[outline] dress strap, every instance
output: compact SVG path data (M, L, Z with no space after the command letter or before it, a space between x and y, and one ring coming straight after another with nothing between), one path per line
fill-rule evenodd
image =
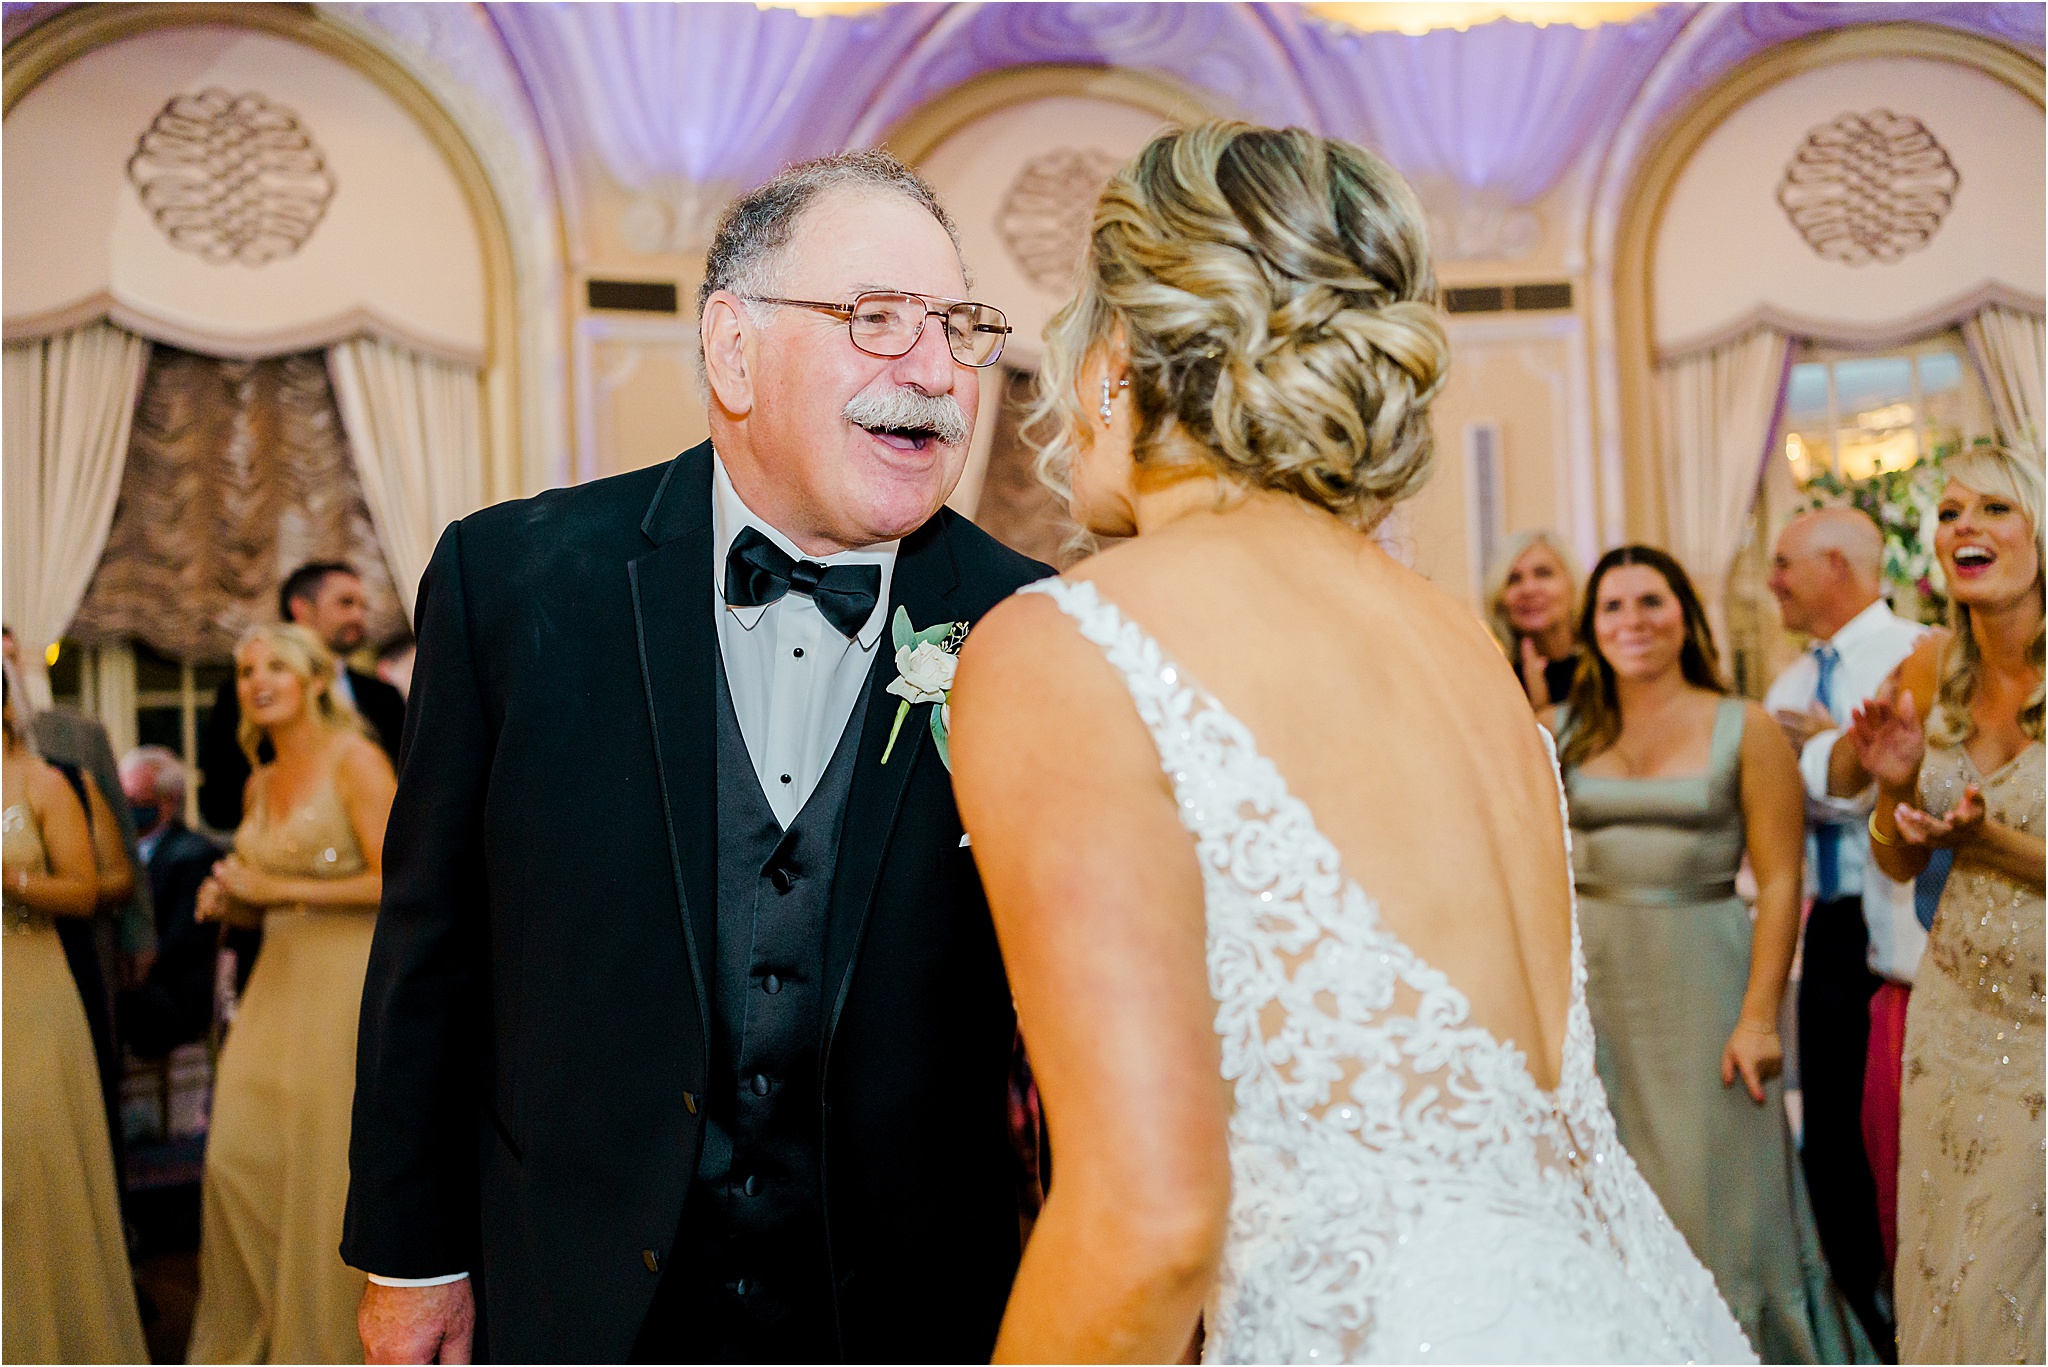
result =
M1716 780L1732 777L1739 773L1739 764L1746 706L1743 698L1731 696L1721 699L1718 705L1711 742L1708 771Z

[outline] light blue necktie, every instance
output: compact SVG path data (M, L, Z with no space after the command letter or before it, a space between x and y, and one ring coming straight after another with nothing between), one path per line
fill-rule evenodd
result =
M1815 826L1817 898L1821 901L1834 900L1839 894L1840 870L1840 828L1832 824L1822 823ZM1838 653L1830 644L1821 644L1812 649L1818 668L1818 679L1815 696L1817 702L1833 716L1835 712L1833 693L1834 676L1840 662Z

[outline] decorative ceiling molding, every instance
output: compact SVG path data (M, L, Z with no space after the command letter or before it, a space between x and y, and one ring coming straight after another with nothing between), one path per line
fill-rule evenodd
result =
M1857 266L1874 262L1890 264L1929 244L1952 206L1961 178L1946 149L1918 119L1881 109L1864 113L1846 112L1810 131L1795 153L1775 196L1796 230L1821 259Z
M1784 334L1822 345L1854 350L1872 350L1898 346L1959 323L1988 307L1997 306L2037 316L2048 314L2048 300L1997 281L1987 281L1951 299L1906 317L1868 325L1801 315L1765 303L1707 332L1658 349L1657 358L1662 365L1724 345L1760 326L1768 326Z
M317 144L292 111L251 90L238 96L218 87L171 97L141 136L125 170L143 205L171 244L218 265L233 261L252 267L295 254L316 229L336 191L336 179Z
M368 307L358 307L334 316L262 333L230 335L211 328L200 329L124 300L109 291L100 291L57 309L6 319L3 342L10 345L60 334L103 320L146 339L200 354L235 360L258 360L331 346L358 336L374 336L420 354L474 368L485 365L483 352L450 346L446 340L426 336Z

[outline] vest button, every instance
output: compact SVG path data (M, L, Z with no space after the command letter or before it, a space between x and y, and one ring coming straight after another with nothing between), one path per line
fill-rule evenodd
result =
M737 1295L744 1297L753 1289L755 1284L751 1279L742 1278L733 1284L733 1289Z
M757 1195L761 1185L757 1175L750 1175L745 1180L743 1187L744 1194L750 1197Z
M764 991L770 995L778 995L782 987L782 981L777 975L770 973L764 979L762 985Z
M757 1074L750 1080L749 1087L753 1094L757 1096L766 1096L770 1090L771 1086L770 1080L763 1074Z
M776 865L771 869L769 877L772 885L778 893L786 894L793 888L796 878L790 869L782 865Z
M642 1254L643 1264L650 1273L659 1273L659 1259L657 1253L651 1249L643 1249Z

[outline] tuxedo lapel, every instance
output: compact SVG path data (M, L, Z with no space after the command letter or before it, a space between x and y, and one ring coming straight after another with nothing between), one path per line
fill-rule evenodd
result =
M888 843L894 832L910 777L929 746L930 704L913 706L903 722L886 765L881 761L902 700L886 691L897 675L890 630L885 629L869 678L866 714L842 828L827 930L825 1054L847 997ZM954 619L958 611L949 605L958 586L958 573L942 514L903 541L892 577L888 617L893 622L897 606L906 610L915 630Z
M715 676L718 658L709 577L712 573L711 448L707 442L674 459L640 528L654 547L629 564L639 655L651 720L682 921L706 1040L711 1036L709 977L716 953Z

